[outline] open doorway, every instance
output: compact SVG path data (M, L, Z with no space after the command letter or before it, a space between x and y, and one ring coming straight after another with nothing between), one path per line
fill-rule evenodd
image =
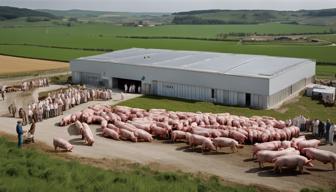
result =
M245 98L246 96L245 101L245 105L248 107L252 106L251 105L251 94L250 93L246 93Z
M140 89L138 88L142 86L141 85L141 81L127 79L117 78L113 78L113 88L115 88L125 91L125 85L127 85L127 92L130 92L130 89L129 89L133 84L135 89L134 92L135 93L139 93L140 90L141 93L141 87Z

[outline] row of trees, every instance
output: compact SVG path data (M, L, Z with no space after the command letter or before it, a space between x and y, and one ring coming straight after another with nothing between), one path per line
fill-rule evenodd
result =
M254 36L252 35L261 36L271 36L288 35L305 35L322 34L335 34L336 32L336 30L331 28L327 31L317 32L307 32L289 33L284 34L270 33L256 33L258 32L250 33L239 32L221 33L217 34L216 37L220 39L225 39L229 36L243 37L248 36Z
M253 22L244 20L227 20L209 19L204 19L199 17L193 16L175 16L172 22L174 24L257 24L257 22Z

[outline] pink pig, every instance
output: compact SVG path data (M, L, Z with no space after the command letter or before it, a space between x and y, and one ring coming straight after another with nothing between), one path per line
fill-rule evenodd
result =
M176 130L172 132L171 138L172 142L174 142L180 140L185 140L186 138L186 132L177 130Z
M152 135L149 133L141 129L137 129L135 132L135 134L137 137L138 141L152 142L153 140Z
M202 135L191 134L189 138L189 144L192 148L194 151L194 147L199 146L197 145L202 145L205 139L206 141L207 137L201 136Z
M166 138L168 134L168 130L157 126L156 125L152 125L151 127L151 131L153 136L157 136L161 138Z
M303 166L306 166L313 167L313 164L310 162L313 160L308 160L306 157L298 155L286 155L275 158L273 161L274 163L274 170L275 172L278 168L280 173L282 172L282 168L284 167L294 169L296 169L298 166L299 168L300 173L303 173Z
M133 132L138 129L134 126L130 124L119 121L116 121L114 125L119 128L121 129L125 129L131 132Z
M281 144L281 148L286 149L291 147L291 141L282 141Z
M281 146L281 141L271 141L273 142L258 143L254 144L254 145L252 149L253 153L253 157L255 157L255 156L258 151L265 150L269 150L273 151L278 150Z
M297 149L301 151L303 150L301 149L308 148L317 148L320 143L320 140L314 139L310 140L303 140L298 142L297 145Z
M297 138L292 138L291 143L292 141L292 147L297 148L298 148L297 143L301 141L306 140L305 136L301 136Z
M212 142L209 138L207 138L203 140L202 147L202 152L206 151L207 150L212 151L216 151L216 148Z
M75 127L77 128L78 133L80 133L82 135L82 139L84 139L83 130L83 126L81 122L77 120L75 123Z
M101 127L102 129L107 128L108 122L108 121L104 119L104 120L101 121Z
M72 151L73 147L73 145L72 145L67 141L61 138L54 138L53 140L53 144L56 152L57 148L61 148L66 150L67 151Z
M288 155L298 155L301 153L293 148L287 148L287 149L279 151L262 150L257 152L256 156L259 163L259 167L262 168L264 162L269 162L269 163L273 162L273 158L274 159L281 156Z
M109 129L111 129L118 133L120 132L119 127L118 129L115 125L111 124L108 124L107 127Z
M72 123L76 121L77 120L77 116L74 114L72 114L71 117L70 123Z
M230 131L230 137L236 140L240 143L244 143L247 138L245 135L240 132L236 131Z
M115 131L111 129L105 128L103 130L103 136L105 137L109 137L115 140L119 140L119 134Z
M331 163L332 165L333 170L335 171L336 157L336 153L330 152L331 151L322 150L314 148L304 148L303 151L306 155L308 158L313 160L315 159L325 164L327 163Z
M68 115L62 118L60 124L60 126L65 126L69 124L70 124L71 120L71 116L73 115L69 114L71 115Z
M239 142L235 140L230 138L220 137L216 137L218 138L214 138L212 141L216 148L216 150L217 152L217 148L228 147L230 147L232 151L233 152L238 151L237 148L243 148L243 146L238 143Z
M128 130L124 129L120 129L120 138L124 140L129 140L133 142L137 142L137 138L135 137L134 133Z
M83 132L84 138L86 142L89 146L92 146L94 142L94 139L93 134L89 126L87 126L89 125L85 123L81 123L83 124Z

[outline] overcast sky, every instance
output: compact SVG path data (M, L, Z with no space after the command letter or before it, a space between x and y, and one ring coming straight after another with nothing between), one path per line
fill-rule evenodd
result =
M12 6L37 9L57 9L61 10L74 9L97 10L112 11L146 12L170 12L194 10L209 9L262 9L285 10L313 9L332 8L336 8L336 0L0 0L0 6Z

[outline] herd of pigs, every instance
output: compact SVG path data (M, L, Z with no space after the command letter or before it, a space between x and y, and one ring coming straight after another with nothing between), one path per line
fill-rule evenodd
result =
M313 166L311 162L314 159L326 163L331 163L334 171L335 170L336 154L332 152L318 149L320 141L315 139L308 140L303 136L299 137L300 129L294 126L287 126L285 122L277 120L271 117L266 117L254 116L249 118L241 116L237 116L226 113L217 114L207 113L176 112L168 111L161 109L152 109L147 111L142 109L119 106L112 107L103 105L95 105L76 113L63 117L59 125L64 126L74 124L86 144L90 146L94 144L94 136L88 124L97 124L101 126L102 136L116 140L126 140L134 142L151 142L153 138L162 139L171 139L172 142L181 141L185 142L194 150L195 147L201 146L202 152L209 151L216 151L222 147L230 147L233 153L244 146L241 144L248 143L253 144L253 157L255 157L261 168L265 162L274 163L274 170L281 172L283 167L290 168L298 168L302 172L304 166ZM74 148L69 142L61 138L54 138L54 146L56 151L58 147L70 151Z

